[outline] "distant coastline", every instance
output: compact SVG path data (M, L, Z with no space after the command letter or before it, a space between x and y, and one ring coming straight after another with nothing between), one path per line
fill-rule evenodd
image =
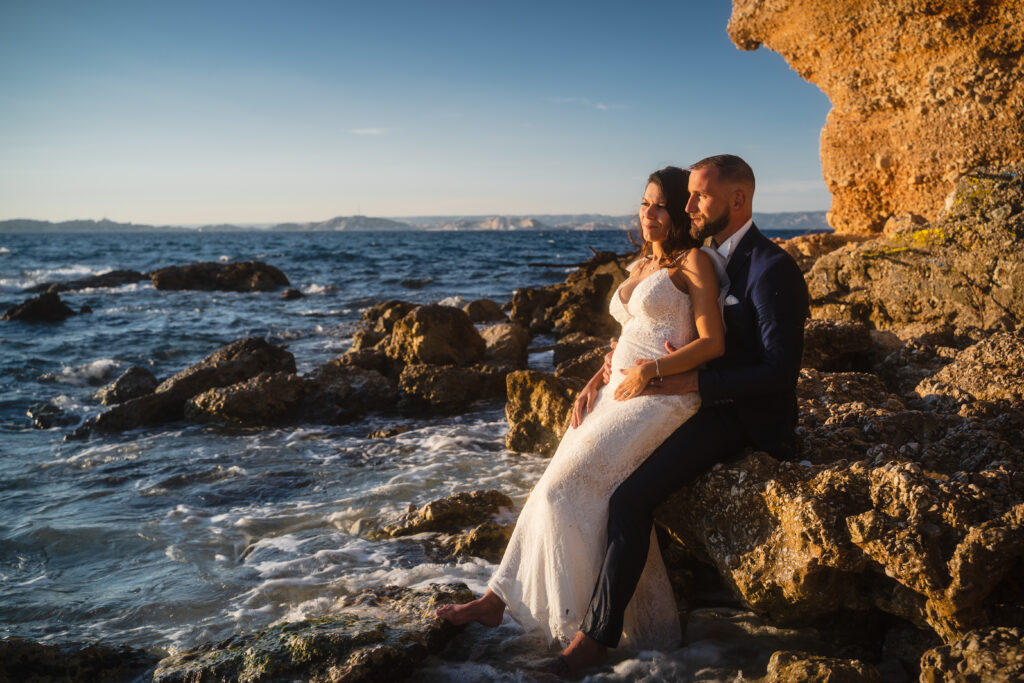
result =
M495 215L485 216L423 216L396 218L382 218L357 215L344 217L340 216L322 222L263 224L216 224L196 226L153 225L117 222L108 220L74 220L59 222L25 219L0 220L0 234L125 233L186 232L258 232L397 231L409 230L450 231L628 230L637 228L634 214L615 216L599 214L539 214L516 216ZM825 211L754 214L755 221L762 230L777 231L827 232L831 230L827 223Z

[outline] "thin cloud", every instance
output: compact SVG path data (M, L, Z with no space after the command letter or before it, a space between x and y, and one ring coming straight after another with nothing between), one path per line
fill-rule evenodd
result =
M626 105L610 104L599 102L594 102L586 98L572 97L553 97L548 100L556 104L569 104L581 106L594 109L601 111L608 111L612 109L623 109Z

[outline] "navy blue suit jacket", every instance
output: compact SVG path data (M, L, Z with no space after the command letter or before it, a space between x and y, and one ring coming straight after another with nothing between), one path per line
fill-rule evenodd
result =
M785 457L790 456L797 417L796 384L801 363L804 323L809 314L809 297L805 280L794 260L753 226L735 247L726 269L730 282L728 294L735 298L727 301L723 312L726 329L724 355L710 362L698 374L699 391L704 406L717 406L734 413L752 446Z

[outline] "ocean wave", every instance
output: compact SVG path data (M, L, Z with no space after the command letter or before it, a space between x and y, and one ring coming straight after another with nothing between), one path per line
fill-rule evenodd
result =
M59 372L47 373L40 376L40 381L72 384L78 386L100 386L113 378L121 366L121 362L111 359L100 359L75 367L64 366Z

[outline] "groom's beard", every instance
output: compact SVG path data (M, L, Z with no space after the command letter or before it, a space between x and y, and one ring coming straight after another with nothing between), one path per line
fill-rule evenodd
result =
M706 220L703 225L696 225L691 216L691 236L696 240L701 243L705 242L708 238L712 237L722 231L728 226L731 215L731 210L727 207L723 213L718 218Z

